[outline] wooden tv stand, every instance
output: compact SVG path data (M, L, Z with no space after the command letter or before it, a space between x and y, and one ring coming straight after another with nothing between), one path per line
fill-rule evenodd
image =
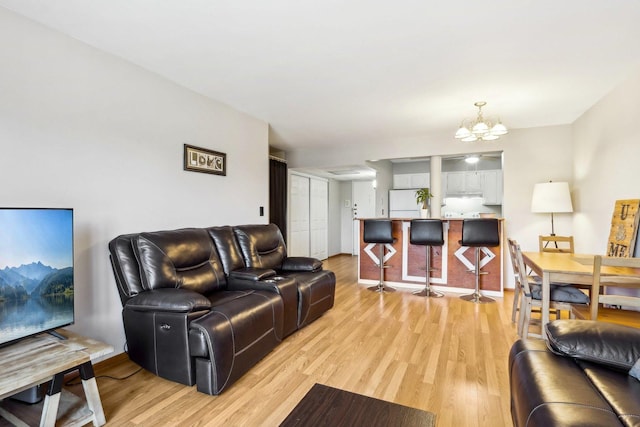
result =
M5 399L22 391L46 382L51 381L42 405L42 413L40 417L40 426L53 426L58 422L64 425L82 425L91 422L96 426L102 426L106 422L91 361L114 351L112 346L74 333L67 330L57 330L68 339L61 340L48 334L42 334L21 340L14 344L0 348L0 416L16 425L30 425L20 419L20 409L29 409L29 406ZM65 373L79 369L87 404L70 403L71 400L80 400L70 393L63 393L62 387Z

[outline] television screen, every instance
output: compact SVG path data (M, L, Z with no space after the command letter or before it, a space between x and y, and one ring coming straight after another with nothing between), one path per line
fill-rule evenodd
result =
M74 302L73 209L10 208L0 208L0 345L35 334L68 325L74 323Z

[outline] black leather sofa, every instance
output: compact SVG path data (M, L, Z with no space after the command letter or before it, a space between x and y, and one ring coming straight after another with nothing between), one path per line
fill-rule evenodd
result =
M511 394L511 410L514 427L589 426L640 426L640 381L629 374L631 368L640 357L640 329L602 322L564 319L551 322L546 327L547 340L519 340L511 348L509 360L509 370Z
M288 257L282 234L277 226L270 224L184 229L121 235L109 242L110 257L123 309L122 313L129 358L160 377L188 385L196 384L199 391L210 394L218 394L228 387L271 351L287 336L314 321L333 306L336 280L333 272L324 269L320 260L304 257Z

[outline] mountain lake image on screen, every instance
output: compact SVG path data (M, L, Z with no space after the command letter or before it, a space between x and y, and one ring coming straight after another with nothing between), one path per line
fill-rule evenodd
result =
M4 344L39 333L72 324L74 320L74 263L73 240L73 209L21 208L0 208L0 345Z

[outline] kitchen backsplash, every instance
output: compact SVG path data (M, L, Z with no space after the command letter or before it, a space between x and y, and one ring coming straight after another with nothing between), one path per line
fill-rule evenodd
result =
M480 217L482 213L488 213L495 214L496 217L502 217L502 211L501 206L491 206L483 205L483 197L471 197L465 198L449 197L444 199L444 203L441 209L441 216L444 218L469 218Z

